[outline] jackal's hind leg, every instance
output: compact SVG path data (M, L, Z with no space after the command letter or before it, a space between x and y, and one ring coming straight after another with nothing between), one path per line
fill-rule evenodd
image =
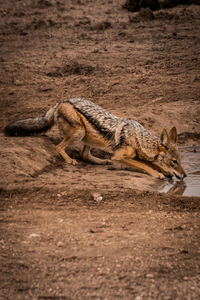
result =
M107 164L111 164L111 161L107 159L101 159L96 157L91 154L90 150L90 146L86 145L85 144L81 153L81 156L83 160L86 160L96 164L100 164L104 165Z
M65 151L65 150L69 144L70 145L73 142L81 140L79 141L81 141L85 134L85 131L81 128L79 128L75 127L77 128L70 128L70 129L67 133L63 140L56 146L56 150L63 158L68 164L76 165L77 163L77 161L76 160L71 158Z

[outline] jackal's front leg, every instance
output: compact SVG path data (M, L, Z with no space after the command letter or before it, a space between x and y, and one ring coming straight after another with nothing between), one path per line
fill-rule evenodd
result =
M135 156L136 156L136 152L132 147L128 146L127 147L117 150L112 158L112 160L114 160L119 161L128 166L140 169L153 176L160 179L164 179L165 177L163 174L155 170L150 166L146 163L142 161L134 160Z
M66 133L66 134L63 140L57 145L56 150L63 158L66 162L68 164L76 165L77 163L77 161L76 160L71 158L65 151L66 148L73 142L77 141L81 141L85 134L85 130L80 126L77 125L73 127L66 123L65 125Z
M70 139L63 139L65 140L61 141L61 143L56 146L56 150L63 158L66 162L68 164L76 165L77 163L77 161L76 160L71 158L65 151L66 146L67 146L69 142L68 140Z
M128 166L133 167L140 169L153 176L160 179L164 179L166 177L163 174L155 170L148 165L142 162L134 160L135 159L125 158L121 160L120 161Z

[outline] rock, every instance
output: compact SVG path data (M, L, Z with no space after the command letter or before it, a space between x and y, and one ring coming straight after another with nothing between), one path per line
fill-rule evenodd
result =
M64 245L64 243L60 241L60 242L57 243L58 248L59 247L63 247Z
M91 195L94 201L95 200L96 202L100 202L104 199L103 198L101 194L96 192L92 192Z

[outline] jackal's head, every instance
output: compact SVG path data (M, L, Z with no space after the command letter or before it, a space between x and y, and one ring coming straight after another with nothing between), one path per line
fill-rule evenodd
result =
M167 129L163 129L158 144L158 155L155 160L154 163L157 167L161 169L162 173L166 176L172 177L174 174L178 179L182 179L187 176L181 164L180 156L178 152L178 139L176 127L174 127L170 130L169 135L166 130Z

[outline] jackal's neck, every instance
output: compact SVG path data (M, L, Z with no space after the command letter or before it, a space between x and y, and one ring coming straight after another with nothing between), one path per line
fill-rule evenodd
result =
M158 146L159 138L154 134L148 130L144 128L141 124L135 121L132 122L134 122L135 132L135 138L134 142L136 143L136 149L137 157L148 161L153 161L155 157L158 153Z

